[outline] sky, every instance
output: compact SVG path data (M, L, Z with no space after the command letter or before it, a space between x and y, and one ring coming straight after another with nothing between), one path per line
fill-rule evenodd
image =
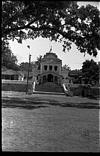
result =
M18 60L18 64L20 64L22 62L28 62L29 58L29 52L31 55L31 61L36 61L38 56L40 55L44 56L43 55L50 51L51 45L52 47L52 52L57 54L58 58L62 60L62 65L68 65L72 70L77 69L81 69L82 67L82 63L86 60L90 60L92 59L97 62L98 62L100 57L99 53L96 57L96 58L87 54L84 57L84 54L79 52L77 49L77 48L73 43L71 50L68 52L67 50L65 54L63 51L63 48L61 43L59 43L52 41L52 42L48 39L47 39L40 37L36 39L35 40L29 39L25 40L25 41L23 40L22 44L20 44L16 41L10 41L10 48L15 56L16 56ZM82 5L87 5L88 3L92 5L97 6L99 9L99 3L97 2L86 2L82 1L77 4ZM29 45L30 47L30 49L26 46ZM100 54L100 51L99 52Z

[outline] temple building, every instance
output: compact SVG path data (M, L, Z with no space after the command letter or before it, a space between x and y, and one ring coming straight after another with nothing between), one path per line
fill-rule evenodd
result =
M63 80L64 81L69 82L69 79L68 74L69 70L65 69L62 68L62 60L60 60L56 54L52 52L47 52L49 53L46 53L39 63L35 64L33 68L33 81L36 80L34 81L38 82L38 86L41 85L43 86L43 83L47 88L48 84L50 87L56 86L54 87L57 88L57 86L61 86Z

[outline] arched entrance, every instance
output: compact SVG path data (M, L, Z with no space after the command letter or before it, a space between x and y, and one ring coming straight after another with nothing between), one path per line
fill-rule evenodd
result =
M48 74L47 78L48 82L53 82L53 75L52 74Z

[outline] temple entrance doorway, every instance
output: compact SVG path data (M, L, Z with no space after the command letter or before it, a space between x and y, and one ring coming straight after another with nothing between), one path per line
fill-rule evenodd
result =
M48 77L47 78L48 82L53 82L53 75L52 74L48 74Z

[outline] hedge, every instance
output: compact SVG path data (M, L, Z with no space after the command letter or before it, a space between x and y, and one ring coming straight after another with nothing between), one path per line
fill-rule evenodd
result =
M17 82L19 81L15 82L17 81L13 82L15 81L11 82L10 81L8 82L3 82L2 85L2 90L5 91L13 91L26 92L27 90L27 83L25 82L20 82L22 81ZM28 83L28 90L32 90L32 83Z
M95 87L81 86L81 85L78 87L71 87L71 91L72 91L74 96L78 96L87 97L93 97L96 98L94 97L98 98L99 96L99 87Z
M71 87L71 91L72 91L74 96L91 97L95 97L98 98L99 96L99 87L89 87L86 85L77 85L79 86L75 86ZM13 91L26 92L27 86L27 82L23 81L3 81L2 84L2 90L5 91ZM29 82L28 86L28 90L32 91L32 82Z

